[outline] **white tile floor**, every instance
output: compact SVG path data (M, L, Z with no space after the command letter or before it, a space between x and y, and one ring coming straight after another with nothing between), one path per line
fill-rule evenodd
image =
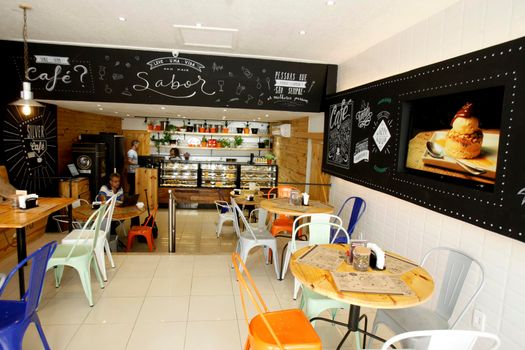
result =
M89 307L78 278L74 271L66 269L61 287L55 289L52 273L47 274L39 314L48 340L53 350L69 349L73 350L92 349L102 350L137 349L225 350L242 349L247 333L247 328L242 310L238 287L230 262L230 254L216 252L211 255L195 255L169 254L157 252L156 254L114 254L117 268L108 270L108 281L104 289L100 289L93 276L94 307ZM247 265L270 310L297 307L298 302L292 299L293 279L289 272L284 281L276 281L273 266L264 264L261 250L255 250L249 258ZM318 322L316 329L322 338L324 350L335 348L345 329ZM30 350L43 348L35 329L32 325L28 330L24 339L24 349ZM31 244L28 251L35 249L49 240L62 238L57 234L46 234L43 238ZM15 278L10 285L3 298L17 297L17 282ZM15 257L11 256L0 263L0 271L8 271L14 264ZM353 336L343 349L354 349ZM342 321L346 321L346 312L341 311L338 316ZM249 306L249 317L254 316L255 310ZM199 245L202 249L202 240Z

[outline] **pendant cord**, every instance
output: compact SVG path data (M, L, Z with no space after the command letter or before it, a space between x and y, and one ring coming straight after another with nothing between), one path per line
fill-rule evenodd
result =
M23 30L24 50L24 72L25 72L24 76L26 81L28 81L29 57L27 39L28 41L27 28L27 9L23 7L24 21Z

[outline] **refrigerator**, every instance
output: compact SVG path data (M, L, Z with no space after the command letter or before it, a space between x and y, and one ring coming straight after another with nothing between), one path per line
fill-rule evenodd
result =
M112 133L101 133L97 134L80 134L80 141L84 142L105 143L106 147L106 178L103 180L108 181L107 177L112 173L116 173L123 175L126 160L125 139L123 135L119 135Z

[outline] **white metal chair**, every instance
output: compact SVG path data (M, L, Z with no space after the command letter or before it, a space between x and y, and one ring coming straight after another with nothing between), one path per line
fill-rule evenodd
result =
M250 225L248 221L245 217L241 209L236 203L234 198L231 198L232 206L235 214L234 217L234 227L238 237L236 251L241 257L244 263L246 263L250 250L259 246L264 247L266 260L268 258L267 249L272 249L272 258L277 278L278 280L280 276L279 263L276 238L264 227L259 227L255 225ZM239 217L242 221L244 226L244 231L241 232L239 224Z
M63 223L65 225L69 224L69 222L68 215L60 214L58 214L51 217L57 223L57 227L59 232L63 232L62 227ZM87 200L83 199L79 199L72 203L72 208L74 209L79 207L83 202L87 204L90 204ZM81 229L83 224L82 222L77 220L73 220L72 225L73 229Z
M377 329L380 324L384 324L397 334L411 331L447 329L453 329L465 314L480 292L484 284L484 270L482 264L477 260L463 252L452 248L444 247L436 247L427 252L423 258L421 264L423 266L433 254L444 251L449 253L436 305L434 309L423 306L401 309L391 309L393 310L381 309L377 310L376 316L374 322L372 333L377 333ZM478 266L480 273L480 278L475 290L470 299L456 318L451 319L463 286L467 276L473 263ZM367 346L370 347L372 338Z
M5 281L7 276L3 273L0 273L0 288L2 287Z
M104 253L106 253L110 262L111 267L115 269L115 264L110 250L108 238L111 233L111 226L113 214L116 203L117 196L113 196L106 202L107 206L103 221L101 225L100 233L94 245L94 252L96 260L104 281L107 281L107 273L105 263L105 258ZM62 244L73 244L77 241L81 234L83 235L83 240L81 244L93 244L94 232L93 230L88 232L79 229L75 229L64 238L62 240Z
M473 349L479 339L487 339L492 341L489 350L495 350L499 348L500 344L500 340L498 336L490 333L466 330L426 330L420 331L408 332L396 335L385 342L381 350L387 350L392 345L398 342L405 343L412 343L417 342L416 347L411 346L411 349L418 350L469 350Z
M234 222L234 214L232 209L228 202L218 200L214 202L218 213L218 220L216 230L216 234L219 238L222 231L222 227L225 222L230 221Z
M95 273L101 289L105 287L100 274L100 269L94 256L94 248L102 223L107 217L108 211L105 203L89 217L73 244L59 244L49 260L46 270L54 268L56 288L60 286L61 280L63 275L64 267L67 266L74 268L78 273L86 296L90 306L94 306L92 294L90 273L93 266ZM86 240L92 233L91 244L87 244Z
M340 236L341 232L346 233L346 239L349 239L348 233L342 227L342 219L337 216L328 214L305 214L296 218L293 223L293 231L291 239L287 246L282 270L281 279L284 279L287 271L292 254L298 250L310 245L319 244L327 244L331 242L330 237L332 229L337 232L334 237L336 238ZM297 240L297 234L301 228L309 228L308 241ZM294 300L297 299L298 292L300 288L300 283L295 278L294 287L294 292L293 296ZM301 224L302 219L310 219L309 225ZM333 222L333 226L329 224Z

